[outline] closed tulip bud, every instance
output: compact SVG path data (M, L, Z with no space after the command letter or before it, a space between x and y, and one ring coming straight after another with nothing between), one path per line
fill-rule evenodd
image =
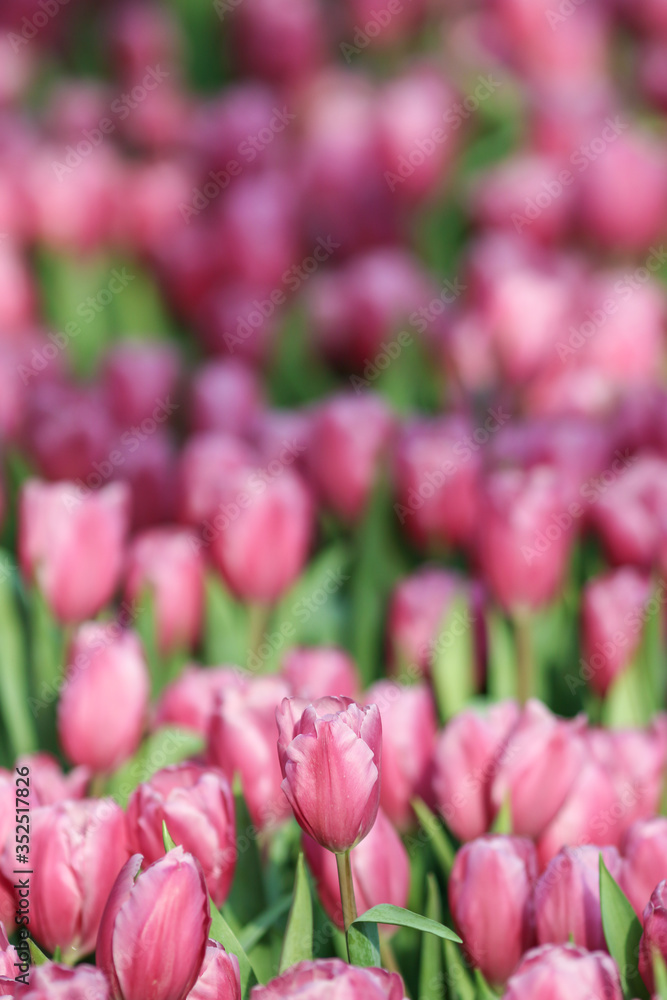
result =
M380 793L382 742L382 722L376 705L361 707L348 698L322 698L304 708L296 699L285 699L276 714L279 732L279 755L283 777L282 788L302 829L322 846L335 853L342 854L354 847L370 833L377 815Z
M554 715L540 702L529 701L509 735L512 752L500 762L491 786L491 802L498 811L509 797L513 831L519 835L534 837L539 835L556 815L568 796L585 758L585 748L581 736L584 726L584 719L564 720Z
M111 1000L111 992L110 985L105 975L100 969L84 964L71 968L50 962L31 968L28 987L22 990L19 995L26 1000ZM0 992L3 987L0 981Z
M81 498L76 484L63 483L47 484L31 480L24 487L21 495L19 521L19 551L22 570L25 576L37 584L56 618L63 623L77 623L96 614L113 596L121 572L129 502L127 487L116 482L94 493L89 492Z
M148 593L153 602L158 645L163 655L194 646L200 634L204 608L204 564L200 550L201 544L194 532L173 527L151 529L134 538L129 548L125 582L125 597L130 603Z
M454 834L461 840L473 840L488 831L498 810L491 800L491 786L497 771L505 760L510 760L517 751L508 736L520 714L516 702L508 701L492 706L484 715L467 708L452 718L438 738L434 756L433 790L438 811Z
M533 886L537 873L537 860L533 844L527 839L504 836L491 836L478 839L463 846L456 856L449 881L449 904L455 923L464 943L464 947L471 960L492 984L503 984L515 969L523 953L533 945L535 932L532 899Z
M178 462L175 442L168 428L160 427L133 452L128 452L115 477L129 485L131 496L131 529L136 532L158 525L172 522L177 519L178 506L174 483L177 477Z
M596 495L596 501L591 510L591 520L594 528L599 535L611 561L618 565L629 564L648 569L659 559L664 545L664 512L667 501L667 459L650 454L631 456L617 456L615 462L616 478L604 492Z
M40 946L52 953L58 946L66 960L75 960L94 951L102 913L115 879L128 858L125 818L122 809L111 799L66 802L40 807L31 812L31 859L33 871L30 880L32 907L30 915L31 932Z
M502 1000L532 1000L538 996L547 1000L589 1000L593 997L608 1000L622 1000L623 996L617 965L606 953L590 951L568 944L564 945L547 945L531 950L524 958L508 983Z
M48 753L39 752L20 756L16 762L16 768L25 767L29 768L30 780L30 797L31 807L54 804L66 800L78 800L84 797L92 775L87 767L77 767L65 775L56 759Z
M208 747L208 760L223 770L231 781L236 772L240 775L244 797L253 823L260 828L270 827L288 818L290 810L281 789L281 770L276 751L276 711L289 692L286 684L279 677L256 677L225 689L212 716Z
M648 820L640 820L633 824L627 832L622 845L623 858L619 884L632 904L637 914L641 920L654 888L667 868L667 819L663 817L656 817Z
M432 770L437 731L437 723L434 702L429 688L422 684L406 686L386 680L378 682L367 691L366 700L379 708L382 721L382 750L383 778L380 795L381 807L394 825L401 831L410 830L415 820L410 801L417 797L431 803Z
M190 424L194 432L221 432L241 435L246 435L259 417L264 403L260 381L254 369L242 361L234 359L221 359L207 363L196 372L192 382L190 408Z
M251 463L253 454L249 446L233 435L227 434L206 433L191 436L182 451L179 470L180 519L194 526L204 525L203 539L209 545L217 530L221 530L225 522L223 518L224 482L239 469L244 468Z
M175 408L170 398L175 389L179 374L180 360L174 348L163 341L127 341L116 346L106 355L102 370L102 386L107 396L110 409L119 426L130 427L136 424L141 428L142 422L163 423L167 418L171 407Z
M327 400L320 406L313 419L309 441L308 466L311 482L323 505L346 521L354 521L362 515L380 471L381 462L393 429L393 420L384 402L371 394L357 395L345 393Z
M179 846L148 867L140 876L141 855L135 855L124 865L111 891L102 918L97 943L96 960L111 982L113 1000L144 1000L149 996L155 1000L184 1000L195 984L205 956L211 919L204 875L198 862Z
M625 826L624 813L627 807L624 803L628 801L627 791L620 799L611 775L597 760L585 759L561 807L554 818L542 832L537 843L538 857L541 869L555 856L564 844L583 844L599 842L619 847Z
M154 723L155 728L171 725L191 730L208 737L211 722L219 697L229 688L242 688L245 683L242 671L237 667L227 666L202 668L192 665L185 668L177 679L165 688L156 707Z
M605 695L612 683L628 666L641 642L641 617L644 606L650 596L651 586L649 577L627 565L588 582L584 588L582 600L582 648L583 658L588 667L587 679L592 689L601 696ZM634 627L627 627L631 621Z
M537 939L539 944L561 944L572 943L592 951L606 951L607 947L602 924L599 887L599 860L601 855L610 874L618 881L621 867L621 860L616 848L610 846L602 848L587 845L575 848L565 847L549 863L535 885L534 898Z
M251 0L238 11L240 18L234 18L234 51L244 74L280 84L297 85L314 72L323 60L326 42L324 11L312 0L296 0L287 7L272 0Z
M235 841L236 836L234 800L228 780L222 772L197 764L186 763L165 768L137 787L130 797L127 810L128 833L131 851L143 854L145 864L157 861L164 853L162 825L165 821L171 837L197 859L202 866L209 893L217 907L221 907L229 893L234 874L236 856Z
M374 906L383 903L406 907L410 884L410 868L408 855L401 839L388 818L380 808L375 824L366 838L350 854L352 876L357 909L362 913ZM344 929L344 923L337 866L335 856L304 833L302 839L304 853L317 885L318 894L326 913L339 928Z
M332 694L353 699L358 696L360 689L360 680L355 663L347 653L337 647L315 646L294 648L287 653L282 663L282 673L290 688L296 697L310 701Z
M75 764L88 766L95 772L109 772L129 757L136 749L141 739L148 709L149 693L149 677L140 642L135 634L112 625L89 623L80 627L70 647L67 670L58 707L58 732L61 746L68 759Z
M667 958L667 880L663 879L654 889L644 911L643 918L644 929L639 948L639 971L644 982L651 992L655 991L653 964L654 954L660 955L664 962Z
M263 986L255 986L251 993L251 1000L335 1000L343 996L348 1000L404 1000L405 994L401 977L395 973L390 973L378 968L360 968L349 965L338 959L322 959L314 961L305 961L294 966L282 975Z
M238 958L233 954L226 952L222 945L213 940L208 940L202 967L194 987L187 996L187 1000L241 1000L241 990Z

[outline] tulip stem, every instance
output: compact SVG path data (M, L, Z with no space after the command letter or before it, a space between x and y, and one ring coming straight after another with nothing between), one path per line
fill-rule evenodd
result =
M534 693L534 668L532 642L529 613L519 610L514 617L517 663L517 696L520 704L524 705Z
M357 917L357 913L350 859L350 853L348 849L345 853L336 855L342 906L344 924L346 935L350 926Z
M259 655L259 651L264 641L264 636L271 608L267 605L259 603L251 603L248 607L248 638L249 652L255 660Z

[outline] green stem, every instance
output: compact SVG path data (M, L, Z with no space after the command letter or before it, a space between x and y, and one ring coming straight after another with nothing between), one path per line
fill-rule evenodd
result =
M524 705L534 693L534 662L529 613L523 610L517 612L514 617L517 663L517 696L520 704Z
M271 609L269 605L258 603L249 604L248 611L248 630L249 650L251 654L252 663L260 659L259 654Z
M346 934L357 916L356 903L352 876L349 850L344 853L336 855L337 864L343 913L344 926Z

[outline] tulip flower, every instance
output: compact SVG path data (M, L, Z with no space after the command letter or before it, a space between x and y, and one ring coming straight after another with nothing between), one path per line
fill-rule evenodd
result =
M79 800L84 798L92 775L87 767L77 767L65 775L56 759L48 753L39 752L20 756L16 762L16 768L23 767L29 768L31 807L54 804L66 800Z
M102 918L97 942L96 961L110 980L113 1000L184 1000L196 983L205 956L211 919L204 875L197 861L177 846L139 875L142 859L141 855L133 855L122 869L111 891Z
M353 699L358 695L360 688L360 680L356 666L350 656L340 648L327 646L296 647L287 653L282 663L282 674L296 697L310 701L332 694Z
M129 485L131 496L131 524L133 532L172 522L176 519L178 506L174 483L177 477L177 460L176 445L172 434L167 427L160 427L143 441L141 447L132 452L128 451L125 460L118 470L117 477Z
M653 965L654 954L660 955L664 961L667 957L667 880L663 879L654 889L643 913L643 921L644 929L639 948L639 969L641 976L649 990L653 993L655 988Z
M81 963L75 969L49 962L31 968L28 987L17 994L26 1000L111 1000L111 987L105 975L100 969ZM0 993L3 986L0 980Z
M655 887L667 868L667 818L659 816L652 819L636 821L625 834L622 850L622 866L618 882L641 919Z
M148 709L149 679L141 645L135 634L109 625L89 623L80 627L70 647L67 670L58 707L58 732L61 745L68 759L76 764L89 766L94 772L109 772L129 757L137 748L141 739Z
M215 518L221 513L226 479L235 471L248 465L252 460L253 453L247 444L231 434L211 433L193 434L187 441L180 456L179 471L180 519L193 526L204 525L203 540L209 545L216 529Z
M241 1000L241 989L238 958L233 954L226 952L222 945L213 940L208 940L202 967L194 987L187 996L187 1000Z
M191 385L190 424L194 432L220 432L244 436L248 434L261 416L263 405L262 389L257 375L249 365L237 359L219 359L207 363L196 372Z
M199 637L204 609L204 565L195 534L185 529L165 527L151 529L135 537L129 548L125 582L125 597L130 602L148 593L153 600L158 644L164 656L175 650L192 647Z
M374 824L379 806L382 745L382 726L380 713L376 705L361 707L347 698L321 698L307 706L293 698L285 699L276 713L279 732L279 756L283 777L282 788L302 829L322 846L336 854L345 854L368 835Z
M166 822L170 835L199 861L202 867L209 892L216 906L221 907L231 889L236 861L236 838L234 801L228 780L222 772L199 765L186 763L165 768L137 787L130 797L127 809L128 834L131 852L143 854L145 863L155 862L164 855L162 823Z
M649 570L660 557L665 541L664 511L667 500L667 459L649 454L630 455L626 453L616 456L612 468L615 478L591 508L590 517L594 530L598 533L611 561L617 565L629 564Z
M16 966L20 961L17 950L10 944L5 930L2 921L0 921L0 996L4 995L2 990L5 980L14 980L17 972Z
M424 566L399 582L392 595L388 616L387 639L394 672L399 674L404 670L414 673L429 673L441 633L446 624L450 606L457 595L464 593L467 585L465 578L453 571L428 566Z
M628 800L628 789L619 797L610 771L593 759L585 759L561 807L551 821L542 831L537 842L538 857L541 869L557 855L562 845L598 843L620 847L625 824L625 811L627 807L622 803Z
M238 667L226 666L202 668L191 664L185 668L178 678L164 689L156 707L154 723L155 728L171 725L188 729L207 737L209 732L211 722L219 697L229 688L242 688L246 682L243 673Z
M81 498L76 484L62 483L47 484L32 480L25 485L21 494L19 524L19 550L22 570L26 577L37 584L56 618L63 623L76 623L96 614L112 597L120 576L128 514L129 493L123 484L113 483L94 493L88 492Z
M30 917L31 933L42 947L52 953L58 946L68 961L88 955L94 950L102 913L115 879L129 857L124 813L111 799L61 802L55 805L39 807L31 812L31 837L30 854L33 873L30 877L31 906Z
M610 874L618 881L621 868L621 860L617 850L612 846L601 848L588 845L574 848L565 847L550 862L535 884L534 899L537 940L539 944L561 944L572 943L591 951L607 951L607 946L602 924L599 887L599 860L601 855Z
M175 390L179 374L180 360L174 348L164 341L123 341L111 349L105 358L102 367L102 388L106 393L112 414L120 427L141 426L142 421L152 419L155 423L154 411L168 401Z
M502 1000L532 1000L536 997L547 997L551 1000L590 1000L593 996L610 1000L622 1000L623 996L617 965L606 953L592 952L569 944L564 945L547 945L531 950L525 955L516 971L507 984Z
M404 1000L405 993L400 975L376 968L360 968L348 965L338 959L321 959L314 961L304 961L294 966L264 986L255 986L251 992L251 1000L338 1000L342 995L348 1000Z
M449 881L449 899L451 912L467 952L475 966L479 967L488 981L494 984L503 984L515 969L523 953L533 945L535 934L532 901L533 886L537 873L537 860L533 844L527 839L504 836L488 836L471 842L463 846L456 856Z

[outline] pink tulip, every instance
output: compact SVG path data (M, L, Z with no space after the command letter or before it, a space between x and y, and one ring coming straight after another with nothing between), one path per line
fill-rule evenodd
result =
M642 568L650 568L660 557L666 543L667 531L664 512L667 501L667 460L651 454L630 455L626 452L616 457L611 469L615 475L607 487L596 496L596 501L590 512L593 526L599 535L610 558L617 565L630 564Z
M434 755L433 789L438 811L458 838L465 841L475 839L488 831L498 809L492 802L490 792L492 783L499 768L514 756L516 749L509 735L515 724L519 714L518 706L511 700L493 706L483 715L470 709L464 709L449 722L438 739Z
M408 855L400 837L387 817L380 808L375 824L368 835L351 853L350 858L355 897L358 911L362 913L376 905L387 903L402 907L407 905L410 880L410 869ZM327 915L340 929L344 929L344 923L336 859L333 854L304 833L302 837L303 848L308 864L316 882L318 894Z
M187 996L187 1000L241 1000L241 989L238 958L234 955L227 952L218 942L209 939L200 973L194 987Z
M175 390L179 372L180 360L176 351L164 341L125 341L112 348L104 360L102 372L102 386L108 398L110 409L120 427L141 426L142 421L158 420L153 415L157 408L162 419L167 405L174 405L171 398Z
M115 69L125 82L136 82L145 74L147 65L166 64L172 71L180 53L180 36L177 22L168 10L148 0L134 1L115 6L109 27L109 36Z
M282 673L291 690L296 697L310 701L333 694L340 697L346 697L354 700L360 692L360 680L355 663L349 655L341 649L331 646L315 646L311 647L297 647L290 650L283 659Z
M266 462L284 457L287 448L296 456L295 467L305 473L312 422L312 413L311 409L265 409L257 418L252 429L252 437L260 454Z
M589 1000L593 997L605 998L605 1000L622 1000L623 995L617 966L607 954L600 952L590 952L572 945L547 945L531 950L523 959L507 985L503 1000L530 1000L538 996L547 1000Z
M186 763L165 768L137 787L130 797L127 809L128 833L131 851L143 854L145 864L157 861L164 853L162 825L165 821L171 837L199 861L205 875L208 891L217 907L221 907L229 893L233 879L236 859L235 841L236 837L234 800L228 780L222 772L199 765Z
M164 656L176 650L191 648L196 643L201 630L204 608L204 563L199 549L200 543L194 532L173 527L151 529L135 537L129 548L125 582L125 597L130 602L136 599L141 602L146 593L152 599L159 647Z
M228 666L202 668L191 664L185 668L178 678L165 688L156 707L154 724L156 728L169 725L192 730L204 736L208 736L211 722L219 697L229 688L242 688L244 684L243 673L239 668Z
M424 685L400 685L388 680L376 682L367 692L366 699L369 704L376 704L380 711L382 722L382 748L383 778L380 795L381 807L394 825L402 832L414 826L415 818L410 804L416 796L431 803L431 780L437 730L436 712L431 691Z
M636 821L627 832L622 845L622 864L619 883L641 919L654 888L667 868L667 819L660 816L652 819Z
M158 525L173 522L177 516L177 497L173 488L177 475L177 458L175 441L167 428L158 428L152 435L144 440L141 447L132 452L128 451L116 477L128 484L131 494L131 526L135 532Z
M31 932L40 945L51 953L59 946L66 960L75 960L94 951L102 913L115 879L129 856L123 810L111 799L61 802L55 805L39 807L31 812L31 858L33 873L30 877L31 901L30 922Z
M380 472L382 459L386 451L393 428L393 421L388 409L381 398L368 394L357 396L350 394L340 394L322 402L313 419L309 440L308 466L311 482L323 505L346 521L353 521L362 516Z
M271 284L267 290L264 278L262 283L236 280L228 284L217 284L206 291L186 288L183 293L193 297L198 295L196 312L193 318L197 333L206 348L215 355L229 355L256 366L266 362L273 342L278 332L281 317L278 312L265 315L272 303L267 297L272 289ZM262 313L257 307L257 302L268 302ZM253 253L250 247L246 256L252 261ZM268 261L271 267L277 267L280 263ZM182 267L181 261L177 260L175 266Z
M574 848L566 847L552 859L536 883L534 893L537 940L539 944L562 944L573 943L590 951L606 951L607 947L602 924L599 887L599 858L603 857L605 865L613 877L618 880L622 861L615 847L583 846Z
M49 962L39 966L33 966L30 971L28 988L20 990L16 995L29 1000L111 1000L111 988L106 976L101 970L89 965L80 964L75 969ZM0 981L0 991L2 986Z
M282 84L299 84L316 70L324 59L325 41L325 27L322 9L312 0L296 0L287 7L272 0L252 0L238 10L239 17L234 19L232 27L234 34L233 46L238 64L246 75Z
M533 884L537 874L535 849L530 841L522 838L501 836L479 838L463 846L456 856L449 882L449 901L452 914L466 951L474 965L480 968L487 980L494 984L503 984L515 969L523 953L533 945L535 933L532 900Z
M645 909L643 915L644 932L640 941L639 952L639 972L646 985L651 992L655 992L655 986L653 964L653 957L656 953L662 957L664 962L667 957L667 880L663 879L655 888Z
M221 359L207 363L196 372L191 386L190 423L194 432L219 432L246 435L260 415L263 402L262 388L257 375L249 365L237 359Z
M65 775L55 757L43 752L23 755L17 759L15 767L29 767L30 774L31 807L49 805L68 800L78 800L84 798L92 775L87 767L77 767Z
M211 721L208 749L208 760L223 770L231 781L236 772L240 775L244 797L253 823L260 828L270 827L286 819L290 811L281 788L281 770L275 749L276 711L289 692L286 684L280 678L267 676L252 678L224 688Z
M148 708L149 677L140 642L135 634L110 625L88 623L79 628L70 647L67 671L58 706L58 734L63 751L73 763L87 766L98 773L111 771L130 756L137 748L141 739Z
M203 541L210 542L216 529L216 516L222 513L225 480L237 470L246 466L252 461L253 455L249 446L233 435L208 433L194 435L189 438L181 454L179 471L181 520L194 526L204 525ZM213 523L207 525L209 518Z
M4 328L20 330L33 323L36 307L36 294L33 277L26 261L20 253L19 248L12 240L8 239L0 243L0 322Z
M374 824L379 806L382 746L382 726L380 713L376 705L361 707L347 698L321 698L309 705L294 699L285 699L276 714L279 732L278 749L283 777L282 788L302 829L322 846L335 853L343 855L368 835Z
M155 1000L184 1000L195 984L205 956L211 919L204 875L197 861L178 846L148 868L137 879L143 858L136 854L124 865L111 891L102 918L97 942L96 961L109 978L114 1000L144 1000L149 996Z
M55 616L64 623L79 622L97 613L112 597L120 576L127 519L128 491L122 484L112 484L79 499L77 485L67 483L47 484L31 480L23 488L20 505L19 548L22 570L26 577L37 583Z
M585 759L562 805L550 823L541 832L537 845L539 863L542 868L556 855L563 845L609 844L619 847L623 833L626 808L619 799L612 776L599 762L593 759Z
M272 980L265 986L255 986L251 993L251 1000L335 1000L343 995L347 1000L404 1000L404 990L400 975L375 968L360 968L348 965L338 959L321 959L314 961L304 961L291 968L281 976Z
M10 944L1 919L0 921L0 996L4 996L5 992L4 988L10 981L14 982L16 976L20 971L20 967L21 959L16 949Z

